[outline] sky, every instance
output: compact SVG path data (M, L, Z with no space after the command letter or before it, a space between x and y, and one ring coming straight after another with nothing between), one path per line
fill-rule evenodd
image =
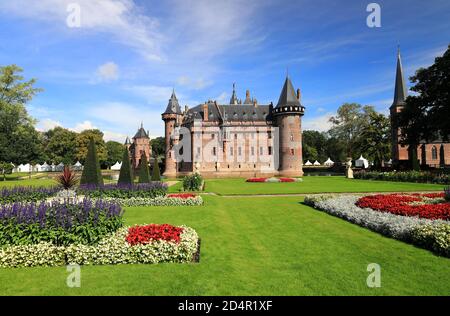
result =
M324 0L161 0L157 1L131 0L0 0L0 65L16 64L24 69L24 77L38 79L36 86L44 89L26 106L30 114L37 119L37 128L42 131L61 126L77 131L96 127L104 132L106 140L124 142L126 135L133 136L142 122L152 137L163 136L164 126L161 116L174 88L181 105L195 106L209 99L228 103L235 81L238 97L244 99L246 89L262 104L277 103L287 72L295 87L302 90L302 103L306 108L302 128L324 131L330 127L329 119L344 102L352 102L375 106L377 110L387 114L393 98L397 48L400 44L405 76L409 77L419 68L431 65L436 57L442 55L450 43L450 0L399 0L377 1L381 9L381 26L370 28L367 23L369 1L353 0L340 1ZM74 19L79 10L80 20Z

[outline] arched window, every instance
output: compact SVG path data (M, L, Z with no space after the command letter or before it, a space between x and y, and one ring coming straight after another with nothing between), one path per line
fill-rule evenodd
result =
M433 160L437 160L438 158L438 153L437 148L438 147L434 146L432 148L431 154L432 152L432 158Z

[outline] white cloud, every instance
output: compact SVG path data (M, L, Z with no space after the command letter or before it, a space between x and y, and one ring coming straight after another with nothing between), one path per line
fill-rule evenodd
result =
M222 93L214 99L220 104L225 104L229 103L229 99L228 98L229 96L227 92L222 92Z
M212 81L201 78L197 79L193 79L187 76L180 76L177 80L177 84L181 86L184 86L188 88L196 90L200 90L212 84Z
M113 62L106 62L98 67L96 73L97 80L103 82L107 82L117 80L119 79L119 69L118 65Z
M323 131L327 131L331 128L332 124L329 121L330 117L334 114L330 112L323 115L310 118L305 116L303 119L302 124L302 129L305 130L315 130L323 132Z
M62 124L58 121L48 118L38 121L36 128L39 131L44 132L59 126L62 126Z
M97 129L97 127L92 124L92 122L86 120L82 122L76 124L75 127L71 128L70 129L74 131L79 133L85 130L93 129Z
M153 104L158 106L158 108L161 108L161 104L166 104L170 98L171 95L174 88L165 86L145 85L137 85L133 86L127 86L123 88L135 94L144 98L149 104ZM178 100L181 96L177 94Z

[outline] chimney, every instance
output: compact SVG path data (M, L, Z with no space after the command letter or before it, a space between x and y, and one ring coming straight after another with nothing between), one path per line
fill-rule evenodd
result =
M299 100L300 102L301 94L300 89L297 89L297 100Z
M205 103L203 105L204 121L208 121L208 115L209 117L208 109L208 105L209 104Z
M186 104L185 107L184 112L187 113L189 109L189 108Z
M254 107L258 107L258 102L256 98L255 99L254 97L253 102Z

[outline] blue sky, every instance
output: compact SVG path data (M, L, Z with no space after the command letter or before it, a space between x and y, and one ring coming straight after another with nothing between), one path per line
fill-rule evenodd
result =
M59 125L76 130L95 127L104 131L106 139L123 141L126 135L133 136L142 121L153 137L163 135L162 113L174 87L182 105L194 106L209 99L229 100L233 81L237 84L238 96L244 99L246 88L260 103L277 102L288 69L295 87L301 87L302 102L306 107L303 129L326 130L329 126L328 119L344 101L372 105L385 113L392 102L397 45L401 46L403 65L407 76L412 75L417 68L430 65L436 56L442 55L450 41L450 2L445 0L414 1L410 0L376 1L381 7L381 28L369 28L366 24L368 1L238 0L221 1L191 0L144 1L138 0L0 0L0 65L16 64L24 68L26 77L35 77L44 90L28 106L29 113L38 120L37 126L41 131ZM81 9L81 28L67 27L68 3L78 3Z

